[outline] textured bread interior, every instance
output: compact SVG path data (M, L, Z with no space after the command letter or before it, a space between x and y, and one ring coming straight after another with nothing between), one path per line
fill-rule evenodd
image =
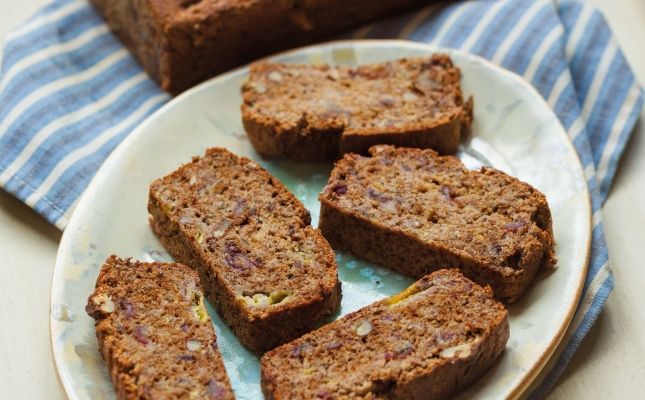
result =
M212 323L204 307L202 293L197 274L189 268L181 264L135 262L111 256L102 267L94 293L88 298L87 313L96 320L96 331L102 356L106 361L119 399L149 398L211 398L234 399L231 388L216 342L216 338Z
M258 151L264 154L304 159L303 152L310 158L335 158L340 152L366 152L370 145L383 143L436 148L441 152L455 152L461 133L469 129L472 117L472 102L464 101L460 85L460 71L447 56L438 54L430 57L414 58L361 66L357 68L266 63L251 65L249 81L243 86L244 102L242 106L243 119L250 138ZM314 143L318 144L318 154L307 151Z
M337 277L335 258L329 245L318 230L309 225L310 219L308 211L282 184L254 162L238 157L223 149L209 149L205 156L183 166L170 175L153 183L151 187L149 208L152 218L152 227L171 254L199 271L211 299L222 315L246 345L255 350L269 348L311 328L319 319L335 310L340 297L340 288Z
M399 295L370 305L266 354L262 359L262 382L265 395L268 399L289 398L296 399L333 398L341 393L350 398L417 399L444 398L483 374L504 349L509 333L507 313L501 304L494 300L490 291L472 283L455 270L441 270L423 278Z
M450 156L439 156L432 150L397 148L390 146L376 146L371 149L371 156L347 155L336 164L328 183L319 197L322 203L320 226L325 235L335 247L347 249L368 260L386 265L413 276L420 277L435 269L450 266L462 267L468 276L482 284L490 284L501 299L516 299L540 268L549 268L555 263L550 212L545 197L533 187L494 169L467 170L457 158Z

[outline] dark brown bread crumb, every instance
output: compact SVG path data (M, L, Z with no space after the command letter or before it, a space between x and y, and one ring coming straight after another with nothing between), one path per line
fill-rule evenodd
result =
M217 346L215 333L209 316L204 307L202 293L197 274L185 265L169 263L146 263L122 259L113 255L106 260L97 279L95 290L88 300L86 311L95 321L100 353L106 361L118 399L235 399Z
M171 174L154 182L150 187L149 208L151 226L165 247L175 258L197 270L210 300L244 345L257 352L262 352L293 339L310 330L326 316L336 311L339 305L341 294L334 253L320 231L310 226L310 215L303 205L276 179L254 162L221 149L207 149L205 156L183 166Z
M430 2L430 0L354 0L350 2L343 0L235 0L91 0L113 31L125 44L148 73L167 91L178 93L208 78L267 54L306 43L312 43L326 37L331 37L343 31L366 22Z
M424 277L400 294L375 303L265 354L262 358L262 388L267 399L416 399L428 400L447 398L485 373L503 351L509 336L508 312L493 298L490 288L483 289L462 276L457 270L440 270Z
M256 151L263 155L309 161L336 159L345 152L366 153L370 146L377 144L392 144L435 149L441 153L454 153L457 149L461 134L469 131L472 119L472 98L464 103L460 86L460 72L447 55L436 54L430 57L404 59L354 68L266 63L251 65L249 79L242 88L244 100L242 107L243 124Z
M434 270L447 266L459 267L465 275L482 285L490 285L498 299L510 302L517 300L532 283L539 269L552 267L555 263L551 216L546 198L531 186L492 168L469 172L457 158L450 156L438 156L434 151L384 146L370 148L371 158L350 154L337 162L328 183L320 195L321 207L319 227L332 246L347 250L367 260L387 266L414 277L420 277Z

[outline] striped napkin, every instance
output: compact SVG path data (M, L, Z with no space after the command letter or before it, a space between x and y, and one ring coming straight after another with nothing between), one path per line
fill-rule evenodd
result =
M555 111L565 127L581 158L593 201L593 238L589 270L580 304L555 364L530 398L542 398L555 383L600 312L613 284L601 219L601 206L607 196L619 159L643 105L643 93L601 14L589 5L575 0L480 0L430 6L414 13L365 26L344 38L404 38L460 49L480 55L521 75L536 87ZM104 159L139 123L170 99L145 74L85 1L59 0L45 7L6 38L0 81L0 185L61 229L65 227L77 200Z

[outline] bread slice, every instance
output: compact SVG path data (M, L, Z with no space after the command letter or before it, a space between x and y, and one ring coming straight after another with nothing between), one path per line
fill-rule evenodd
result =
M450 156L439 156L435 151L387 146L372 146L370 158L350 153L336 163L328 183L320 195L321 207L319 227L333 247L347 250L364 259L387 266L413 277L420 277L434 270L448 266L458 267L466 276L482 285L490 285L498 299L509 302L517 300L533 282L538 270L552 267L555 263L551 215L545 196L531 186L496 169L467 170L458 158Z
M163 244L173 257L197 270L210 300L244 345L256 352L262 352L293 339L310 330L326 316L336 311L340 303L341 293L334 253L320 231L310 226L310 215L303 205L274 177L251 160L237 156L223 149L213 148L207 150L204 157L195 159L171 174L151 184L148 207L151 226Z
M464 277L456 270L440 270L424 277L401 293L368 306L265 354L261 361L262 389L267 399L413 399L426 400L447 398L484 374L503 351L509 336L508 313L501 304L495 301L489 288L481 288Z
M334 160L347 152L366 153L369 147L376 144L392 144L412 147L433 148L442 153L455 153L461 136L469 131L472 119L472 98L464 102L460 86L460 72L447 55L436 54L429 57L404 59L352 68L323 66L262 63L251 65L249 78L242 88L244 101L242 107L243 123L249 138L257 152L266 156L288 158L306 161Z
M100 352L106 362L118 399L204 398L235 399L216 341L216 337L211 320L204 307L203 296L197 274L185 265L170 263L147 263L121 259L113 255L106 260L100 271L94 292L89 297L86 311L94 319Z

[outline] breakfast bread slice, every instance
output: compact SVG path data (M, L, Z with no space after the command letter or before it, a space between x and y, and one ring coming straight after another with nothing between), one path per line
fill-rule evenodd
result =
M454 269L437 271L424 277L399 294L372 304L265 354L261 361L261 385L267 400L296 399L408 399L431 400L448 398L483 375L502 353L509 337L508 313L501 304L494 300L490 288L479 287Z
M413 277L420 277L434 270L448 266L458 267L469 278L482 285L490 285L498 299L508 302L517 301L532 283L539 270L551 268L555 263L551 215L545 196L531 186L495 169L468 170L455 156L439 156L435 151L384 146L371 147L369 157L349 153L336 163L328 183L320 195L321 207L319 227L334 248L343 249L372 262L384 265Z
M113 255L106 260L98 276L94 292L89 296L86 312L94 318L100 353L107 363L110 376L118 399L235 399L217 344L215 332L210 318L204 306L198 275L187 266L171 263L147 263L118 258Z
M434 149L441 153L455 153L462 135L469 131L472 120L472 98L464 101L460 85L460 71L447 55L436 54L429 57L403 59L353 68L322 65L296 65L263 62L251 66L249 79L243 86L242 118L248 137L258 153L267 156L309 161L335 160L345 152L366 153L371 145L386 144Z
M233 154L224 149L214 148L207 150L204 157L194 159L171 174L152 183L150 188L148 209L152 228L172 256L197 270L209 299L243 344L255 352L262 352L293 339L312 329L326 317L337 310L340 302L341 292L334 252L320 232L311 226L309 212L278 180L253 161Z

